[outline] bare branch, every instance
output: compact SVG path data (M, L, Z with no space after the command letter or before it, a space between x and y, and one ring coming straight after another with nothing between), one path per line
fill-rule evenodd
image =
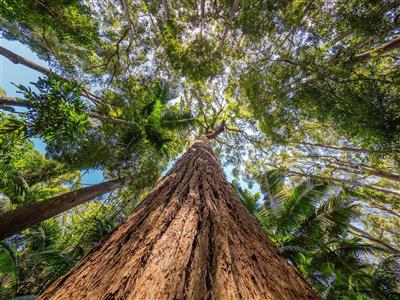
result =
M168 1L166 0L162 0L163 7L165 18L166 20L170 20L170 14L168 5Z
M391 245L384 241L371 235L368 233L350 224L348 225L352 231L352 233L358 236L362 237L371 241L382 245L386 248L390 250L395 253L400 253L400 250Z
M341 183L348 185L352 185L354 186L361 187L385 193L394 194L392 195L400 196L400 191L387 188L379 186L367 184L362 183L344 179L331 177L327 177L313 174L305 173L292 170L287 170L288 172L289 173L297 175L304 177L307 177L320 179L326 181L330 182L329 181Z
M323 148L336 150L343 151L361 153L370 153L371 151L367 149L354 148L354 147L347 146L343 146L327 145L319 143L300 142L291 142L294 144L299 144L314 147L318 147Z
M205 134L205 137L210 140L213 139L214 139L221 133L225 130L225 122L222 122L215 130L209 133Z

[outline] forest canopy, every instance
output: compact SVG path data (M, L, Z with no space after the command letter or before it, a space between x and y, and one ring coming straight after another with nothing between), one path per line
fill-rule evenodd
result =
M213 136L212 146L235 193L282 257L297 269L324 299L400 299L400 0L281 0L201 0L163 1L141 0L2 0L0 4L0 33L2 39L17 42L36 54L40 63L29 60L10 47L0 46L1 60L23 65L28 72L35 72L38 80L27 85L13 82L17 96L10 96L13 91L0 88L0 219L18 209L25 209L27 218L19 229L3 234L0 246L0 298L11 299L15 297L39 295L53 282L66 273L128 217L196 138ZM50 200L58 201L72 191L81 191L83 196L64 208L47 206ZM104 182L98 186L85 184L84 174L95 170L103 175ZM48 207L48 217L32 213L34 207ZM8 81L7 70L3 70L1 86ZM46 146L42 152L35 146L38 140Z

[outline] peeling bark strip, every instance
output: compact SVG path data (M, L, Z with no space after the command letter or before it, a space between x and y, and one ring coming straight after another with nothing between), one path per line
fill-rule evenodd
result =
M304 278L279 255L276 249L240 202L227 181L218 162L206 140L197 140L157 185L150 194L135 210L128 219L66 275L52 284L38 299L132 299L136 300L155 299L285 299L321 299Z

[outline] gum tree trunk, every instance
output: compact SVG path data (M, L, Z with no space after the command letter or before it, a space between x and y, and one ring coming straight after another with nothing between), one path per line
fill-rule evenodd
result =
M56 281L37 299L197 299L321 299L304 278L278 254L277 250L267 238L260 227L242 205L227 181L206 139L195 141L189 149L120 227L93 250L65 276Z
M2 214L0 214L0 240L4 239L18 233L23 230L28 228L77 206L113 190L120 188L123 184L123 180L119 179L101 183L56 196L42 201L29 204Z

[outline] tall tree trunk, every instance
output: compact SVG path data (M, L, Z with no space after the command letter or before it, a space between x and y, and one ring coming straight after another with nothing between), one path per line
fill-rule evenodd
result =
M293 170L287 169L286 171L290 174L299 175L297 176L315 178L323 180L329 182L336 182L351 186L361 187L389 194L394 194L392 195L400 196L400 191L398 190L394 190L389 188L385 188L385 187L368 184L366 184L348 179L337 178L333 177L321 176L316 174L312 174L299 172Z
M55 216L92 199L106 193L116 189L122 186L124 180L118 179L94 185L63 194L40 202L32 203L0 215L0 241L23 230L33 226L47 219Z
M204 139L195 141L189 149L159 182L150 194L135 210L128 219L66 275L55 282L42 293L38 299L216 299L321 299L305 279L279 255L277 250L268 239L260 227L242 205L227 181L208 141Z
M365 153L370 153L371 151L367 149L361 149L353 147L345 146L326 145L324 144L319 143L299 142L292 142L293 144L297 144L314 147L321 148L331 149L336 150L348 152Z

